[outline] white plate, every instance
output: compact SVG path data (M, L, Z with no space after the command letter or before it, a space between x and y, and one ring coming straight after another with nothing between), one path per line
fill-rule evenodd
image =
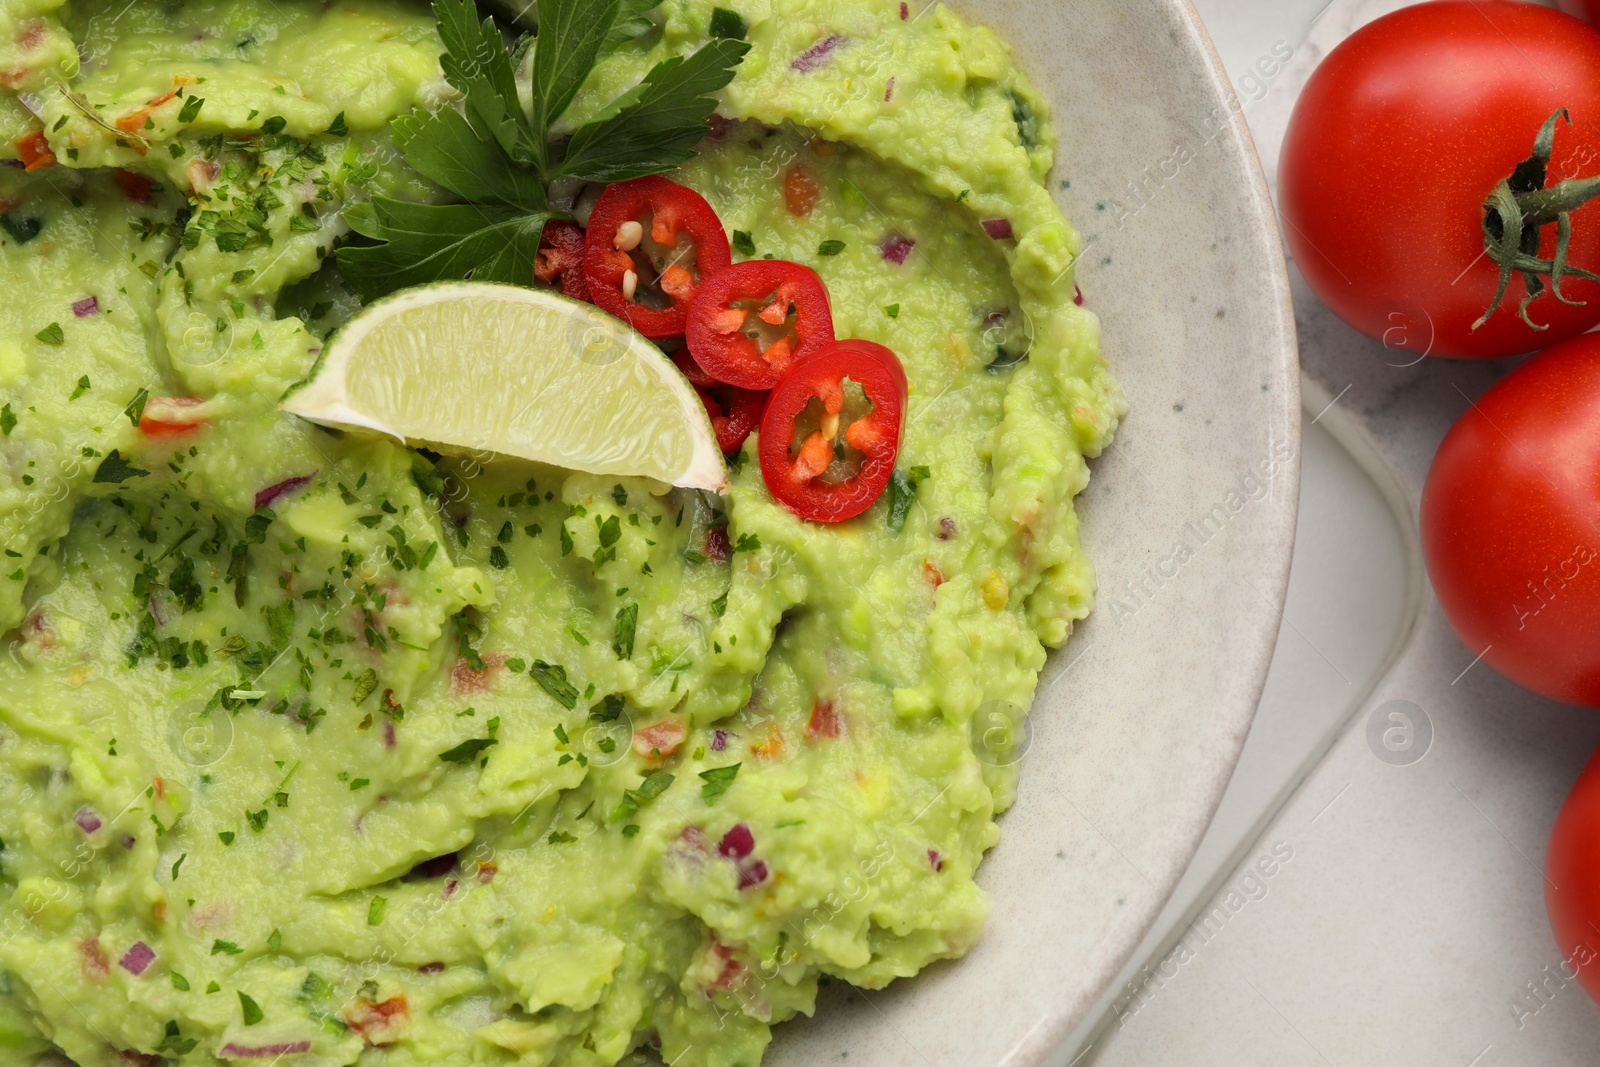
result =
M1000 31L1051 102L1061 141L1055 177L1060 200L1086 239L1080 282L1088 304L1103 317L1106 351L1133 407L1115 446L1097 462L1083 505L1086 545L1100 571L1099 610L1046 669L1019 795L978 878L994 899L988 929L971 955L874 994L833 986L815 1016L777 1029L768 1067L813 1067L826 1063L1028 1067L1047 1063L1141 939L1188 863L1228 781L1259 697L1278 629L1294 536L1299 470L1299 406L1294 327L1276 224L1251 141L1211 46L1188 0L957 0L963 15Z

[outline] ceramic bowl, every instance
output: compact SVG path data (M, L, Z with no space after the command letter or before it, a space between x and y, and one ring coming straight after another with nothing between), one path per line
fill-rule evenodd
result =
M1098 610L1047 667L1034 708L1018 803L1001 820L1002 838L978 874L993 903L988 928L973 953L875 993L830 986L813 1018L780 1026L766 1062L772 1067L837 1063L934 1067L1032 1067L1069 1061L1064 1039L1119 971L1175 886L1221 798L1254 713L1278 633L1294 535L1299 473L1299 398L1294 326L1277 226L1253 145L1210 41L1188 0L955 0L962 15L998 30L1051 102L1061 140L1053 182L1057 197L1086 240L1079 281L1088 304L1103 320L1105 350L1133 408L1114 446L1093 464L1093 481L1082 502L1085 544L1099 570Z

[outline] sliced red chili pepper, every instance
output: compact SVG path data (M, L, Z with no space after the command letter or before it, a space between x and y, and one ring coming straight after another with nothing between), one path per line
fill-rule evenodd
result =
M550 220L544 227L534 269L535 278L547 286L558 286L563 295L586 302L592 302L584 271L585 240L583 231L573 222L562 220Z
M28 173L53 166L57 163L57 158L50 146L43 130L38 130L18 140L16 146L19 157Z
M891 479L899 446L908 391L903 366L891 350L870 341L852 339L833 342L803 361L795 363L771 393L761 423L759 450L763 477L774 498L800 517L819 522L839 522L863 513L878 499ZM844 381L848 379L863 388L872 410L846 424ZM814 398L821 401L823 413L817 428L807 431L799 423ZM841 435L848 448L841 454L838 448Z
M768 394L713 383L714 388L697 388L697 392L705 406L722 451L727 455L735 454L740 450L749 436L760 424Z
M671 358L674 363L685 375L693 386L700 388L711 388L721 384L711 377L696 361L691 353L685 349L672 354Z
M660 177L650 176L610 185L601 195L591 215L585 242L584 272L593 302L654 340L684 334L689 306L701 282L731 265L731 251L724 227L709 204L691 189Z
M746 389L770 390L790 366L834 341L834 327L827 288L816 272L800 264L779 260L751 260L733 266L704 281L690 306L686 339L698 364L716 380Z

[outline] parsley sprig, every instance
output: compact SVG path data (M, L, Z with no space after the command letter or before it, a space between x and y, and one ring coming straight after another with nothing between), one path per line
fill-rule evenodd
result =
M691 159L716 103L709 95L728 85L749 47L744 41L717 38L689 56L675 56L655 65L636 86L608 104L566 139L550 134L600 60L653 26L645 16L661 0L537 0L539 35L509 48L492 18L478 21L472 0L435 0L433 6L445 52L440 61L446 80L464 96L463 106L405 115L393 122L394 140L413 169L467 202L455 204L422 204L380 196L349 208L347 218L354 231L380 243L339 248L337 261L347 281L366 300L412 285L470 276L478 280L529 284L544 223L562 214L552 208L548 191L552 182L613 182L665 172ZM514 77L518 57L531 46L531 109L523 110Z

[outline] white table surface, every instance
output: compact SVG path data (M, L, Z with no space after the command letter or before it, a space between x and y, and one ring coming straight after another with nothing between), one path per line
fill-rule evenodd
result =
M1600 1008L1556 971L1566 953L1548 932L1542 869L1549 830L1567 790L1600 738L1600 713L1562 707L1522 692L1473 659L1444 622L1418 564L1414 514L1430 456L1454 418L1508 366L1435 362L1400 369L1324 310L1294 274L1308 406L1300 533L1284 628L1261 710L1234 782L1188 877L1096 1022L1086 1024L1062 1064L1145 1065L1584 1065L1600 1064ZM1196 0L1243 102L1271 180L1293 96L1321 55L1359 25L1404 3L1386 0ZM1421 759L1380 758L1367 726L1398 706L1432 733Z

